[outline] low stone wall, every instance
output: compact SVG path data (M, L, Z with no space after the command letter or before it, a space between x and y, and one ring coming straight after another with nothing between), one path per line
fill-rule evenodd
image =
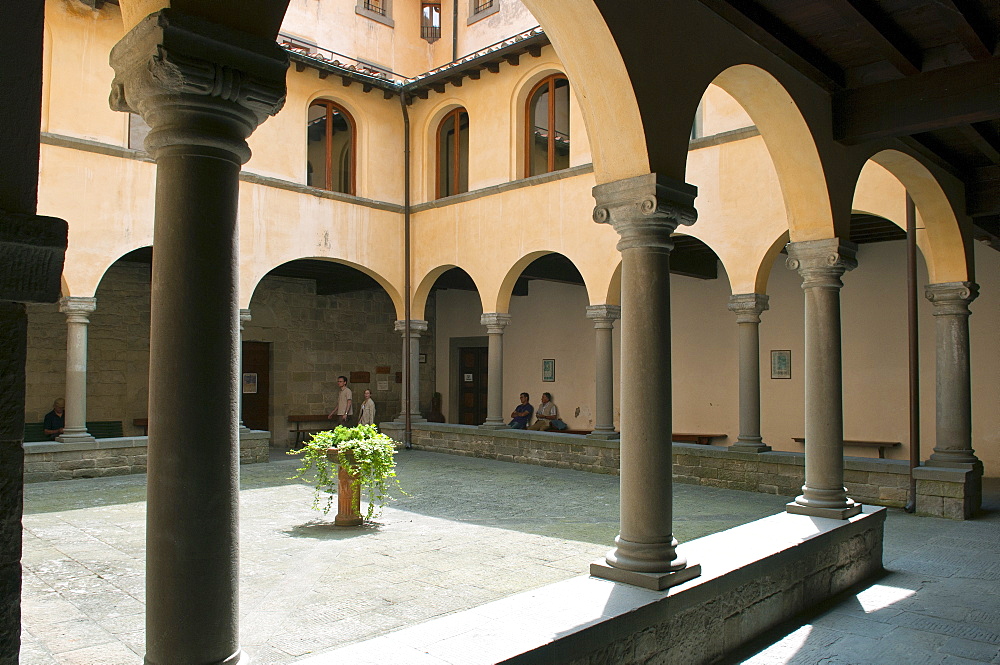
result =
M599 440L580 435L505 429L495 430L463 425L419 423L413 425L412 446L422 450L617 475L619 466L619 441ZM804 479L804 453L771 451L766 453L734 452L725 447L673 443L673 475L677 482L795 497L800 494ZM844 457L844 480L849 496L864 504L903 507L907 500L909 484L908 462L899 460ZM960 519L969 518L976 509L974 498L978 476L973 472L922 466L918 471L917 506L919 514ZM394 421L380 424L381 430L397 439L402 439L403 425Z
M80 478L88 478L145 473L147 461L147 437L124 437L104 439L83 443L37 442L24 443L25 457L24 483ZM267 462L270 433L263 431L248 431L240 434L240 462L245 464Z

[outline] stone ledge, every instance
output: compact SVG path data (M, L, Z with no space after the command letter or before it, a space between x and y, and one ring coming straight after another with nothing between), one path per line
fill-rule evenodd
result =
M882 571L882 546L886 509L866 507L863 514L845 521L779 514L681 545L680 554L702 565L702 576L660 592L585 576L577 577L302 660L302 665L324 665L345 662L361 665L390 662L399 665L454 663L456 655L476 654L475 663L595 665L611 661L625 665L653 662L703 663L713 661L805 609Z

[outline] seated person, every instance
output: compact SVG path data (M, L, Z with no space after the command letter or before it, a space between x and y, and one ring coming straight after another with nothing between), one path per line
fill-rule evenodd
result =
M52 410L44 416L43 423L43 429L44 433L50 440L54 440L59 435L63 434L64 430L65 401L63 398L59 398L54 401Z
M536 422L529 428L533 430L564 430L569 427L559 418L557 406L551 400L551 394L547 392L543 392L541 399L541 404L536 413Z
M521 392L520 397L520 403L511 414L512 420L508 423L508 427L512 429L526 429L534 411L533 406L528 402L529 398L528 393Z

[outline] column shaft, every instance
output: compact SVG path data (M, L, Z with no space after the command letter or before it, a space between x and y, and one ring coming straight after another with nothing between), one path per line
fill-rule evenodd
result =
M407 344L405 320L396 320L394 329L402 335L402 353L404 357L409 349L410 359L410 371L409 376L404 376L404 386L409 388L402 390L401 411L397 418L397 422L404 422L407 409L409 410L411 422L426 422L420 411L419 397L420 393L420 368L419 361L421 333L428 331L428 323L424 320L410 320L409 337L411 343Z
M861 506L848 498L843 483L843 415L840 302L841 275L856 266L856 246L833 239L788 243L788 266L802 274L805 303L805 481L802 494L787 506L789 512L825 517L844 518L859 514Z
M244 327L251 319L251 313L249 309L239 309L239 331L238 352L239 364L237 388L237 396L239 407L239 422L238 427L240 432L249 431L244 423L243 416L242 380L243 368L243 349L242 345L244 338Z
M768 308L768 296L760 294L738 294L730 297L729 309L737 314L739 345L739 419L740 430L737 441L729 448L735 451L748 452L765 452L772 449L763 443L761 435L760 404L760 365L759 334L760 314Z
M598 204L593 217L599 223L611 223L621 237L618 247L622 255L621 375L630 379L621 382L620 442L621 531L606 559L591 564L592 575L661 590L700 575L700 567L678 556L672 531L672 418L669 254L674 245L670 236L679 224L693 224L697 216L693 204L696 188L652 174L596 186L593 193Z
M139 111L152 129L145 144L157 163L151 298L146 583L146 665L233 665L242 659L238 631L238 492L239 488L238 391L239 354L237 209L240 166L251 156L245 138L283 103L287 57L272 40L253 37L166 8L145 18L113 48L110 61L115 70L111 99L114 109Z
M614 381L613 334L614 321L620 318L621 307L611 305L596 305L587 307L587 316L594 321L596 343L595 364L595 391L596 403L595 416L596 420L594 429L590 435L591 438L610 439L619 437L614 428Z
M64 433L56 438L61 442L93 441L86 428L87 404L87 379L89 314L96 309L96 298L65 297L60 302L60 311L67 315L66 393L65 398L66 404Z
M502 313L484 313L481 318L481 324L487 327L488 341L488 380L487 419L482 426L489 428L501 428L506 427L503 408L503 333L505 328L510 322L510 315Z
M978 295L978 285L968 282L932 284L926 287L926 297L933 303L936 333L936 445L930 459L935 466L961 465L966 466L980 464L972 446L971 388L969 329L969 305Z

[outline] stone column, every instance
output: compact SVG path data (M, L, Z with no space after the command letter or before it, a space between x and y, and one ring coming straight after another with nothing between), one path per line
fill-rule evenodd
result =
M395 331L401 334L403 338L403 355L407 354L407 346L409 346L410 360L410 377L404 376L404 387L409 386L409 390L403 389L402 396L401 411L395 421L400 422L405 422L405 415L409 407L411 423L427 421L422 416L419 407L420 383L419 355L420 351L420 335L428 330L428 323L424 320L414 320L410 319L410 345L406 344L406 320L395 320ZM356 395L355 400L357 406L361 404L361 399Z
M978 295L978 285L970 282L953 282L926 285L925 296L933 303L936 333L936 444L929 462L935 466L975 466L981 464L972 447L970 352L968 319L970 315L969 305Z
M96 310L96 298L82 297L65 297L60 300L59 310L67 316L67 337L64 433L55 439L60 442L74 442L95 441L94 437L89 434L86 427L87 403L87 375L89 314Z
M235 663L242 661L238 629L238 521L239 459L237 375L239 371L237 206L240 168L251 156L246 137L284 103L287 56L273 40L252 36L167 8L147 16L112 49L110 61L115 72L110 103L115 110L138 112L152 128L144 144L157 163L151 303L149 418L151 423L148 444L146 577L146 665Z
M588 437L605 440L618 438L619 434L614 430L614 382L613 335L614 321L621 318L621 306L603 304L587 306L587 317L594 321L596 340L595 369L596 393L596 426Z
M238 381L237 396L239 403L239 429L240 433L251 431L246 426L243 419L242 376L243 363L242 365L243 355L242 344L243 340L245 324L250 322L251 318L251 313L249 309L240 308L239 311L239 340L238 349L240 364L238 375Z
M739 333L739 418L740 432L737 440L729 449L734 451L758 453L770 451L771 447L763 443L761 435L760 402L760 371L759 328L761 313L769 308L769 296L762 294L733 294L729 300L728 309L736 314Z
M789 513L844 519L860 513L861 506L849 498L843 483L843 415L840 300L841 278L845 272L856 267L856 245L835 238L790 243L786 246L788 254L787 266L802 275L805 303L805 483L802 494L786 506Z
M660 590L700 575L700 565L691 565L676 553L677 542L672 533L672 418L669 254L673 247L671 235L679 224L693 225L697 214L693 206L697 188L653 174L646 175L596 186L592 191L597 202L594 214L595 222L612 224L620 236L618 248L622 256L621 376L630 378L621 384L620 441L621 524L615 547L603 559L591 565L591 575Z
M506 427L506 421L503 409L503 336L504 330L511 321L510 315L505 313L482 313L481 318L481 324L487 328L488 340L488 391L487 420L480 426L491 429L501 429Z

